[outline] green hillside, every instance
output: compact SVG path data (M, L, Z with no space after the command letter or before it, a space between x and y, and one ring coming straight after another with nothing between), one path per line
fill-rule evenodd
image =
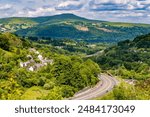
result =
M62 14L60 15L50 16L31 18L10 18L0 19L0 28L1 32L13 32L21 36L43 37L47 37L57 39L64 39L64 38L77 40L81 41L92 42L117 42L122 40L131 39L135 38L135 37L140 35L149 33L150 31L150 25L148 24L139 24L129 23L109 22L95 20L91 20L87 19L71 14Z
M143 35L135 38L133 41L127 40L120 42L115 46L113 46L105 50L104 54L100 55L100 56L95 58L98 63L104 68L102 69L108 70L117 69L116 73L124 77L122 78L131 79L135 79L140 80L150 78L150 69L149 71L150 65L150 34L146 34L148 35Z
M150 34L146 34L148 35L143 35L135 38L133 41L127 40L119 42L117 45L108 48L102 53L94 57L91 57L91 59L98 63L101 67L103 71L108 72L114 75L115 76L119 77L122 83L118 86L114 88L114 90L105 96L98 99L106 99L125 100L129 99L133 100L138 99L150 99L150 84L149 86L150 80Z
M106 99L125 100L146 99L150 99L150 59L150 34L139 36L132 40L128 40L122 41L115 45L108 47L108 45L98 44L90 44L83 42L78 42L70 40L58 40L52 39L48 40L45 38L38 40L31 41L27 38L21 38L17 36L10 33L1 33L0 36L0 99L8 99L6 100L15 99L50 99L55 100L68 98L72 96L77 92L81 90L86 87L94 87L99 80L97 78L100 73L111 73L112 75L117 77L120 82L117 86L113 87L113 90L102 97L97 99ZM87 56L85 55L92 52L91 56Z
M61 14L61 15L47 16L32 18L30 18L34 21L40 23L49 23L56 22L56 23L60 21L67 21L71 20L72 21L73 20L80 21L95 22L99 22L101 21L93 20L89 20L85 18L80 17L73 14Z
M91 60L84 60L77 55L73 55L67 51L62 49L58 49L53 46L35 43L36 42L31 42L25 38L20 38L12 34L8 33L3 33L5 34L0 34L0 100L14 100L25 99L23 100L32 99L44 99L49 100L47 99L55 100L67 98L72 96L78 91L86 87L95 85L99 81L97 77L101 71L99 67L96 63Z

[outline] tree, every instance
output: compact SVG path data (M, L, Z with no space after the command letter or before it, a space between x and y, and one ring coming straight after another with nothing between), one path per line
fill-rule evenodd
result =
M10 44L9 39L2 35L0 35L0 48L1 48L8 51L10 50Z

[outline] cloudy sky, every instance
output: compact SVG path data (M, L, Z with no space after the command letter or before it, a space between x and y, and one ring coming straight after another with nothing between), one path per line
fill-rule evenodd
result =
M128 22L145 23L149 23L150 25L150 0L0 0L0 18L7 17L30 17L45 16L49 16L57 14L66 13L71 13L84 17L91 19L105 20L110 21Z

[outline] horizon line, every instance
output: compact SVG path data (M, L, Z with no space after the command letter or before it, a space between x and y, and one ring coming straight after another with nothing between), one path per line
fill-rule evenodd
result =
M0 20L3 19L16 18L35 18L46 17L50 17L64 15L70 15L68 14L72 15L82 18L89 20L97 21L106 22L119 23L123 23L136 24L145 24L150 25L150 23L139 22L135 22L121 21L114 21L106 20L94 19L90 18L92 19L78 15L71 13L59 13L61 14L49 15L43 15L39 16L41 15L37 16L16 16L8 17L4 17L0 18Z

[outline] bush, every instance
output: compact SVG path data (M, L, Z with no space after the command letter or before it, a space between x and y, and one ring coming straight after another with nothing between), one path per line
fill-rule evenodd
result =
M43 87L44 89L49 90L51 89L56 85L52 82L48 82L50 83L45 83Z

